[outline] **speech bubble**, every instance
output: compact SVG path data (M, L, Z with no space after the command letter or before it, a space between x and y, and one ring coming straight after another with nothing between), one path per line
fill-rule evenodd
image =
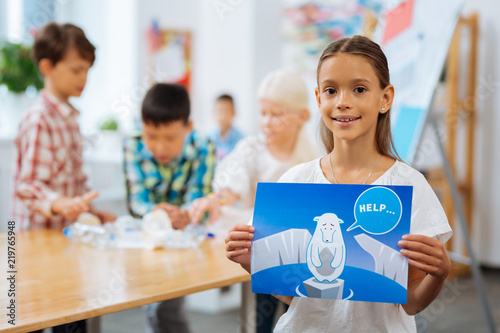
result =
M350 231L355 228L359 227L366 232L372 234L379 235L387 233L394 229L400 221L402 214L402 205L400 199L394 191L385 187L373 187L363 192L356 201L354 211L354 215L356 220L346 231Z

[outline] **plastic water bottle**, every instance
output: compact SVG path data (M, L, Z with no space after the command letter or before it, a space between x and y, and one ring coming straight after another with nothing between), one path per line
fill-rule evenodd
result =
M115 234L113 225L109 224L97 226L93 226L79 223L74 223L69 226L63 229L63 234L75 244L84 243L101 249L112 248L115 246Z
M166 234L165 245L168 248L174 249L181 248L190 248L199 246L202 241L207 237L207 231L206 227L200 224L188 224L184 230L174 230L172 229Z
M198 245L207 237L208 231L206 227L204 225L200 224L189 224L184 230L184 235L185 233L186 240L190 241L193 246L197 246Z

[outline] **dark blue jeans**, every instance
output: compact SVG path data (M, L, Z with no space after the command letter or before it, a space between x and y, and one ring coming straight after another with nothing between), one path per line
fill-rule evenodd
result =
M87 332L86 321L84 320L80 320L82 321L78 321L61 325L53 327L52 329L53 333L85 333Z
M53 327L52 330L53 333L86 333L87 331L86 323L85 319L80 321L74 322L61 325ZM41 333L44 331L42 330L39 330L35 331L30 332L32 333Z

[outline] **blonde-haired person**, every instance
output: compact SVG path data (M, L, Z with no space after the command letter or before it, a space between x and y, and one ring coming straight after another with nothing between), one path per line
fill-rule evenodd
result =
M268 74L261 83L258 89L257 95L259 106L259 121L260 133L243 139L239 142L233 151L223 159L216 169L213 185L213 189L216 194L209 198L204 198L196 200L191 207L190 214L193 222L197 222L204 212L210 212L210 221L218 219L221 198L229 205L247 209L253 208L255 199L256 190L258 182L275 182L290 168L301 163L310 161L318 157L317 149L308 137L304 126L310 116L308 108L308 88L300 76L293 72L282 70L276 70ZM271 332L277 300L268 295L258 295L258 301L263 307L258 306L255 321L251 319L250 326L254 321L257 325L257 332ZM249 288L248 284L243 288Z
M213 186L216 195L212 198L199 199L192 204L190 212L193 222L198 221L202 214L209 210L211 221L217 220L220 204L220 196L224 198L228 205L237 205L244 209L253 207L257 183L277 181L282 174L295 165L312 160L318 156L317 149L308 137L304 125L310 117L308 106L308 93L306 85L300 76L293 72L282 70L276 70L265 76L258 89L257 95L259 106L259 133L242 139L231 153L217 166Z

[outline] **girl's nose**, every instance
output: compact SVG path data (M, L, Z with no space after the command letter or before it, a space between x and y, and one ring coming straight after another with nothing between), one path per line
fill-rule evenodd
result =
M337 103L336 107L337 107L338 110L350 109L350 103L348 94L345 92L340 92L338 96Z

